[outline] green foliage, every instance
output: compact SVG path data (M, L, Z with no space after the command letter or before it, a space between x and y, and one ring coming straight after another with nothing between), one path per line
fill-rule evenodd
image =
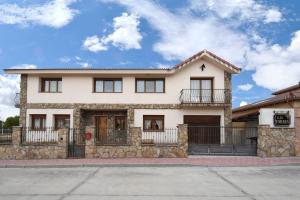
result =
M0 124L2 122L3 128L10 128L14 126L18 126L19 124L19 116L15 116L13 117L8 117L5 122L3 122L1 120Z

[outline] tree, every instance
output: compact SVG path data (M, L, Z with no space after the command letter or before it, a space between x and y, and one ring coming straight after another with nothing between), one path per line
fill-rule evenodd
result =
M10 128L14 126L18 126L19 124L19 116L16 116L12 117L8 117L4 123L3 126L3 128Z

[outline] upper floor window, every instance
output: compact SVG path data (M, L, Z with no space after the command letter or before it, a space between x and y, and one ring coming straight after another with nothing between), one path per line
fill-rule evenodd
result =
M42 78L41 81L41 92L50 93L58 93L62 91L62 78Z
M136 79L136 92L139 93L164 93L165 91L165 80L163 79Z
M99 93L121 93L122 91L122 79L100 79L96 78L98 79L94 79L94 92Z

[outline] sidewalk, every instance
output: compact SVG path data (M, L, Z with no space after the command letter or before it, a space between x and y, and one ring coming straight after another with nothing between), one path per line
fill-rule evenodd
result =
M11 167L69 167L92 166L118 166L122 165L126 166L128 165L135 166L152 165L156 166L165 165L170 165L197 166L263 166L286 165L300 165L300 157L291 157L269 158L252 157L236 156L195 156L187 158L148 158L135 158L113 159L64 159L42 160L0 160L0 168Z

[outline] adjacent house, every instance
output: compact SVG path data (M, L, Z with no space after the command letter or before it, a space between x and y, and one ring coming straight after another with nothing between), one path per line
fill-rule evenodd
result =
M200 138L193 139L193 129L188 129L189 140L184 143L191 143L216 144L226 144L226 132L219 128L231 126L231 75L241 72L239 68L208 51L204 50L169 69L147 68L129 68L125 69L105 68L76 69L72 68L62 68L52 69L48 68L32 69L5 69L6 74L21 74L21 90L16 99L16 106L20 108L20 124L25 135L22 139L24 143L43 140L56 141L60 139L56 131L62 128L67 128L86 133L85 137L90 138L87 132L91 132L94 140L93 144L110 146L111 151L133 143L133 128L139 128L143 144L178 143L178 125L183 124L198 126L204 126L219 127L218 130L214 129L214 135L202 134ZM77 140L74 131L67 136L69 141ZM103 152L93 149L94 157L102 157ZM87 131L87 127L93 128L93 131Z
M271 97L248 105L233 109L233 122L234 126L241 126L245 127L250 126L266 126L267 133L265 137L261 137L261 146L258 150L264 152L262 156L293 156L295 155L300 156L300 82L298 84L273 92Z

